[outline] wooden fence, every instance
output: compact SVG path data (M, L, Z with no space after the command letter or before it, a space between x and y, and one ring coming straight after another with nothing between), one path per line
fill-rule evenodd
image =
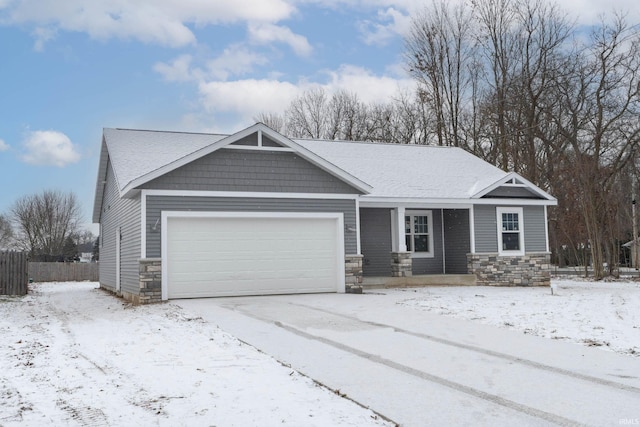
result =
M0 252L0 295L26 295L28 290L28 271L27 254L20 252L12 252Z
M28 262L29 275L29 279L35 282L56 282L79 281L99 281L98 270L98 263L69 263L47 262Z

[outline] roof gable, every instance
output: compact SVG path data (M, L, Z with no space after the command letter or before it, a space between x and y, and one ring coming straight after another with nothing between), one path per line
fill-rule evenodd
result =
M156 131L104 128L94 205L93 220L99 221L103 189L106 178L107 163L111 162L120 196L125 197L129 195L141 185L226 146L239 149L295 152L306 160L365 194L372 189L368 184L261 123L258 123L232 135Z
M557 201L554 197L518 174L514 172L509 172L503 177L489 184L472 194L471 197L475 199L496 197L507 198L533 198L551 201ZM530 195L525 196L526 192Z
M293 151L320 168L344 181L355 188L365 193L370 191L371 187L366 183L332 164L326 160L307 150L261 123L258 123L252 126L234 134L222 138L190 153L176 159L132 180L122 188L121 194L126 195L139 186L147 182L209 154L221 148L232 145L237 149L264 150L271 150ZM250 135L257 133L257 146L244 144L241 142L250 140ZM271 145L263 146L263 139L266 134ZM280 144L275 147L273 143Z

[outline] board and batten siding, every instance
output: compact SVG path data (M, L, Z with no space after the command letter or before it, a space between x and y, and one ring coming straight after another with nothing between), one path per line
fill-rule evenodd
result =
M357 254L356 219L356 205L354 199L304 199L282 198L252 198L218 197L178 196L168 196L148 195L146 201L146 220L147 224L146 237L146 257L151 258L161 258L161 233L160 220L162 211L182 211L205 212L212 211L219 212L223 211L236 212L313 212L332 213L336 212L344 214L345 254Z
M375 208L364 208L360 210L361 244L361 249L363 257L363 275L370 277L387 277L391 276L391 258L392 244L391 213L391 209Z
M429 258L412 258L412 275L439 274L443 274L443 259L442 224L442 211L439 209L433 209L432 212L433 223L432 227L433 233L433 252L434 256Z
M141 186L142 189L209 191L291 192L296 193L307 193L358 194L359 191L304 159L296 153L287 152L228 149L221 149L176 169Z
M116 281L116 248L117 230L120 226L121 241L120 246L120 278L121 290L135 294L139 294L139 265L141 242L141 226L140 199L139 195L131 199L121 199L119 196L111 164L107 168L107 174L103 199L101 217L100 254L99 271L100 283L115 291Z
M498 236L496 207L502 205L475 205L474 210L475 232L475 245L476 253L498 253ZM546 252L546 234L544 206L523 206L524 235L525 249L526 253L541 252Z
M467 267L467 255L470 251L469 209L444 209L443 213L445 240L445 274L465 274L468 272Z

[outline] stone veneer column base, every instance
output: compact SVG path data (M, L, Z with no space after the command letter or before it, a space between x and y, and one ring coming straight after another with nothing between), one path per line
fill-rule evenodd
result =
M362 293L362 289L363 271L362 267L363 259L363 255L353 254L349 255L345 255L345 293Z
M162 267L160 258L139 259L139 295L131 295L131 299L134 304L146 304L162 302Z
M412 263L411 252L391 252L391 265L392 277L408 277L412 276Z
M467 254L468 268L469 273L477 275L477 285L502 286L550 286L550 253L545 252L543 253L528 253L522 256L500 256L494 253L484 254Z

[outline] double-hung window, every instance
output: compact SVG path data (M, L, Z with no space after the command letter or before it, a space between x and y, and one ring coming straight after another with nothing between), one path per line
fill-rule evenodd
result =
M405 211L405 240L407 251L412 252L414 257L433 257L433 220L432 211Z
M524 255L524 237L523 212L523 208L507 207L497 207L498 239L498 249L499 255L510 256Z

